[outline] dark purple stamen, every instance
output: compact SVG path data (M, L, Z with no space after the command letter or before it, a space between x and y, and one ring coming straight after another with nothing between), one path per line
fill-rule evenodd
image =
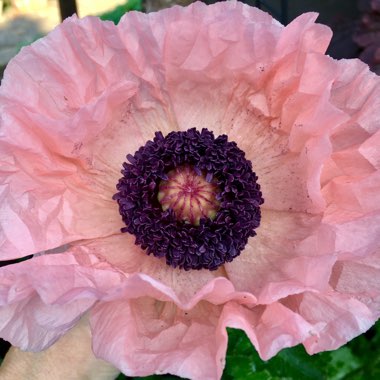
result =
M214 270L226 262L230 262L241 253L247 243L249 237L256 235L255 229L259 226L261 217L260 206L263 202L262 194L250 161L246 160L244 152L238 148L235 142L228 142L226 134L215 138L212 132L204 129L200 132L193 128L185 132L171 132L165 138L161 132L156 132L154 140L149 141L134 154L126 156L129 163L123 163L122 177L117 184L118 193L112 198L118 201L121 216L127 227L122 228L122 232L128 232L136 236L135 243L151 254L157 257L165 257L168 265L185 269L205 269ZM217 197L220 207L214 219L202 218L197 226L177 219L175 212L170 208L164 212L157 198L160 182L168 179L167 173L182 166L193 167L198 176L205 172L205 180L215 182L219 190Z

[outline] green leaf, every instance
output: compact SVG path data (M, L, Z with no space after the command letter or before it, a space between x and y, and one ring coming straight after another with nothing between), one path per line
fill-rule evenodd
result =
M356 373L360 376L371 367L364 366L362 357L354 354L349 345L347 345L335 351L325 352L309 356L301 345L296 347L285 349L279 352L275 357L268 361L262 361L243 331L229 329L229 346L227 354L227 365L223 376L223 380L240 380L244 379L255 380L285 380L289 379L306 380L332 380L355 379L349 375ZM376 364L372 365L372 373L378 375L379 362ZM367 339L363 336L362 343L366 348L370 345ZM373 364L377 361L373 359Z
M376 379L380 379L380 351L379 353L380 345L380 319L368 332L351 341L348 345L355 357L360 359L361 366L354 371L347 374L343 379L346 380L360 380L365 379L369 380Z
M126 3L118 6L114 9L112 11L106 12L98 16L103 20L108 20L112 21L116 24L120 21L121 17L127 12L135 10L140 11L142 10L142 0L128 0Z

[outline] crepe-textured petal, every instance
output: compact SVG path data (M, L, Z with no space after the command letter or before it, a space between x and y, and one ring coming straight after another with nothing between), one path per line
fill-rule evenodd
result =
M227 344L226 327L243 329L265 361L284 348L302 343L310 354L339 347L368 329L380 316L379 258L380 246L380 79L358 60L337 60L325 55L332 33L328 27L315 23L317 13L305 13L284 27L266 13L233 0L208 6L200 2L148 14L133 12L126 14L117 26L93 17L67 19L50 34L24 49L8 64L0 90L0 260L35 257L0 268L0 335L22 349L39 351L48 347L75 325L84 314L90 320L94 353L130 376L169 373L193 379L218 379L222 377ZM209 269L187 270L167 265L163 257L156 257L138 239L159 239L158 222L149 218L151 230L144 229L144 218L133 220L140 234L132 237L122 219L123 211L147 204L145 198L130 203L126 197L115 202L118 181L123 173L131 191L138 187L152 203L143 212L173 218L172 211L158 208L158 183L149 183L150 175L134 177L135 162L155 162L156 178L167 180L167 173L161 170L168 158L154 144L172 132L177 136L196 134L193 129L236 144L256 181L254 187L260 198L248 197L256 212L252 216L238 199L239 212L235 221L226 217L225 223L237 229L241 220L256 220L259 224L237 256L229 232L207 237L208 248L191 252L213 258L214 250L231 252L232 261ZM226 163L223 184L212 172L217 153L202 158L207 174L194 166L194 173L215 184L215 200L221 192L244 193L245 181L240 181L238 190ZM179 221L180 231L172 237L179 258L182 244L188 244ZM188 144L182 157L203 154L202 149L194 153ZM148 160L142 147L148 146L155 154ZM216 211L216 220L222 220L223 206Z

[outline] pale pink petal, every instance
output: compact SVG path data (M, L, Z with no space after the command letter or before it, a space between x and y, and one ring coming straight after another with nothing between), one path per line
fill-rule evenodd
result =
M336 107L344 111L352 117L351 124L354 123L357 127L362 129L370 134L377 133L380 117L377 111L380 103L379 95L379 77L375 74L369 71L368 66L359 60L343 60L336 63L339 65L339 75L334 84L332 90L333 90L331 100ZM339 132L345 133L343 127Z
M312 326L300 316L278 302L268 306L256 307L252 310L233 302L229 302L222 308L202 303L188 311L183 311L170 302L162 302L146 297L135 301L100 304L95 307L91 317L91 323L94 336L94 350L97 356L111 362L126 374L132 376L142 376L153 373L161 374L169 373L192 379L220 379L224 365L227 342L226 326L243 329L247 334L262 358L266 360L270 358L283 348L293 346L302 342L313 335Z
M243 328L264 360L286 347L302 343L310 353L337 348L370 327L379 316L378 255L380 247L379 134L380 80L358 61L336 61L324 55L332 31L315 23L316 13L304 14L285 27L258 10L234 1L207 6L198 2L186 8L176 8L150 14L128 13L118 26L92 18L67 20L47 37L25 49L9 64L0 93L1 132L0 137L0 234L1 260L44 251L49 251L31 260L0 269L0 327L2 336L24 348L39 350L49 346L90 309L95 353L133 376L167 372L194 379L221 378L227 342L225 327ZM119 233L122 223L113 194L126 153L132 154L159 130L163 132L207 127L217 135L225 133L243 149L257 174L265 200L260 228L237 259L214 272L170 269L163 261L146 255L134 242L133 236ZM54 253L49 249L70 243L65 253Z
M72 255L68 253L60 254L43 255L24 262L1 268L0 273L0 316L1 336L8 340L13 344L23 349L38 351L42 350L49 346L74 325L78 320L94 303L100 295L120 280L120 276L109 267L99 262L94 256Z
M100 186L102 181L96 179L96 175L91 175L75 172L65 174L54 171L46 175L38 176L27 168L18 166L23 162L35 162L34 170L38 170L38 158L25 152L17 152L17 163L6 164L8 168L7 172L0 172L1 206L0 229L1 260L19 257L60 246L74 240L107 235L119 231L122 225L118 212L118 207L112 199L114 191L112 187L105 190ZM103 194L99 195L101 189Z
M365 304L350 296L331 291L324 294L306 292L301 295L292 296L283 301L284 304L313 326L310 336L303 343L308 353L312 354L317 352L336 349L370 328L377 319Z
M329 44L332 37L332 31L326 25L314 24L319 14L311 12L299 16L290 23L284 30L277 46L277 57L282 57L288 54L296 52L302 53L307 52L315 52L324 54Z
M6 71L1 92L1 118L2 134L0 138L2 168L0 174L1 207L0 228L1 259L10 259L53 248L75 240L105 236L118 232L122 226L117 205L112 199L122 163L127 153L132 153L158 130L165 130L166 126L164 106L155 105L154 101L160 94L158 89L152 91L152 100L135 97L140 79L127 72L123 81L115 67L121 66L128 55L113 24L102 24L98 20L89 18L82 22L72 18L46 38L27 48L13 60ZM24 82L29 92L11 84ZM152 88L152 83L140 84L140 90ZM78 35L84 37L79 48L77 39ZM62 46L57 55L53 47L58 45ZM143 131L142 124L152 126L149 130ZM135 107L140 109L138 115L132 112ZM83 81L88 81L88 87L84 90ZM72 79L80 77L81 83ZM67 65L68 57L72 63Z
M360 146L359 151L359 152L372 166L378 170L380 169L380 130L375 133L366 141Z
M122 225L119 215L117 204L111 199L114 192L114 185L109 183L108 187L104 186L101 174L79 172L72 163L69 171L64 174L62 165L53 158L49 165L57 164L54 171L50 172L43 162L44 158L18 150L12 159L12 163L5 164L5 170L0 173L1 203L0 223L2 227L0 231L1 259L9 259L22 256L57 247L74 240L108 235L119 231ZM33 169L30 165L31 161L35 165Z
M377 252L364 258L365 259L347 260L338 261L334 266L330 282L331 286L339 293L347 294L355 298L367 306L372 311L375 320L380 317L380 251Z
M274 44L263 43L263 35L275 42L282 26L275 22L265 13L237 2L225 2L207 8L204 4L196 3L185 9L177 8L162 12L159 16L151 15L149 29L142 29L137 23L135 17L125 18L129 23L121 21L120 26L124 31L127 26L131 28L130 23L145 35L151 31L158 42L159 52L162 61L165 66L165 80L175 119L179 128L185 130L195 126L200 129L206 127L222 133L220 124L224 109L231 96L231 91L238 83L233 76L241 82L248 79L244 72L252 74L251 83L262 82L262 67L269 64ZM254 85L259 87L260 83Z
M320 156L328 156L330 149L326 136L329 129L347 119L346 115L328 103L331 85L337 74L338 67L334 61L322 55L331 37L331 31L326 27L314 24L315 14L304 15L285 28L258 11L254 11L240 3L223 3L215 7L206 7L201 4L195 4L186 10L178 8L169 12L163 12L159 18L151 17L150 29L141 33L150 41L152 32L159 41L165 41L160 47L166 67L167 90L171 100L174 114L179 128L184 130L194 126L200 129L206 127L218 134L225 133L241 147L252 161L265 193L266 207L280 209L289 209L291 203L312 211L320 210L324 205L318 186L318 181L322 163ZM140 31L137 23L142 21L141 17L127 18L129 23L121 23L120 27L130 35L132 27ZM281 129L276 131L275 124L279 124L280 117L282 121ZM233 33L229 33L228 25L234 23ZM284 56L278 57L279 51L287 51ZM217 21L210 23L210 13ZM135 56L141 55L140 49L136 48ZM292 199L281 199L279 195L292 197ZM273 60L281 60L280 64L273 65ZM290 186L289 181L292 185L293 192L286 191ZM283 134L284 129L290 133L290 137ZM220 44L215 46L215 38ZM302 151L301 155L293 153Z
M125 64L126 52L122 48L122 43L118 35L116 26L111 22L102 22L98 19L89 17L82 20L72 17L54 30L46 37L23 49L21 53L12 60L12 64L6 70L2 87L2 94L8 98L15 100L26 106L25 99L29 99L29 109L40 109L43 116L59 120L70 119L84 106L89 105L96 99L102 96L103 91L109 92L111 85L116 85L135 78ZM69 129L74 135L68 137L75 137L75 134L85 135L88 127L94 128L94 125L85 125L79 130L62 123L54 133L50 132L52 139L57 138L59 132L68 134ZM8 79L13 77L19 79L18 84ZM97 125L98 131L106 126ZM55 49L58 42L60 49Z
M30 295L28 298L6 306L1 306L0 319L0 323L1 327L0 331L2 338L8 341L13 345L24 350L39 352L49 347L59 339L63 335L77 324L80 318L93 304L94 300L73 300L63 305L45 305L37 295Z
M355 176L342 175L331 180L324 188L324 195L328 205L328 213L334 214L337 210L341 210L350 211L354 214L361 215L377 211L380 209L380 195L379 191L380 185L380 170L365 176L365 171L362 171L363 175L359 177Z
M262 222L255 237L250 239L244 252L232 262L225 265L225 269L228 277L238 290L250 292L258 298L259 304L268 304L292 294L297 294L309 290L316 290L323 291L327 289L332 267L336 259L334 252L335 244L334 231L328 226L321 224L321 216L293 212L289 213L264 210L262 214Z
M292 311L280 303L276 303L266 306L259 306L251 310L243 306L232 303L227 304L224 308L221 318L221 324L228 327L238 328L244 330L247 335L263 360L267 360L274 356L282 349L286 347L291 347L300 343L311 336L313 328L309 323L302 318L299 314Z
M350 116L350 121L339 126L331 136L332 148L332 155L327 161L322 174L322 193L328 205L324 217L324 222L333 226L336 233L336 251L343 260L355 259L359 256L363 258L380 248L379 216L380 202L379 194L380 180L378 165L380 154L378 147L379 126L378 119L378 111L380 104L380 79L368 70L367 66L358 61L340 61L339 65L340 69L339 76L334 84L333 89L332 103Z
M206 300L214 304L221 304L232 299L245 304L255 304L256 300L252 294L237 291L230 281L226 280L223 268L213 271L204 270L194 271L187 271L171 268L165 263L165 259L159 259L153 256L148 256L144 250L134 244L135 238L128 234L120 234L104 238L100 238L93 241L83 242L75 249L93 254L102 259L124 273L128 273L129 279L118 291L114 297L118 299L124 297L129 298L133 293L133 297L142 296L152 296L153 291L159 299L171 300L183 308L188 309L202 300ZM132 282L132 276L137 283Z
M112 363L128 376L143 376L155 373L159 374L170 373L186 378L197 379L219 379L222 373L227 342L226 339L216 334L221 307L204 302L187 311L181 310L174 304L170 302L162 302L149 297L145 297L137 300L112 302L98 304L93 310L90 318L93 336L93 347L95 355Z
M206 273L203 279L199 279L191 286L187 283L188 290L183 288L187 273L188 280L195 279L191 272L180 272L176 274L162 271L161 282L155 279L154 266L151 262L156 259L149 257L140 249L133 249L133 245L120 245L129 240L121 239L128 235L118 235L104 240L74 246L64 253L56 253L44 254L21 263L7 266L0 269L0 323L2 336L17 346L30 350L41 350L49 346L74 325L82 315L90 309L96 301L115 302L125 302L129 299L140 299L146 297L154 297L154 299L172 303L188 311L205 302L211 305L220 305L232 300L242 304L254 305L256 300L251 294L236 291L232 283L223 277ZM110 263L104 260L123 257L132 263L128 274L121 269L126 267L125 261ZM132 270L132 265L136 265L136 270Z
M380 79L367 71L369 69L359 62L340 62L340 73L334 85L334 94L332 102L351 117L349 123L345 123L335 130L331 137L332 147L332 152L322 173L323 189L323 195L326 200L328 208L326 213L328 218L339 217L338 213L342 211L358 215L370 213L379 209L378 189L380 185L380 177L377 171L380 158L380 151L378 146L379 130L376 126L377 112L380 106ZM356 94L362 95L353 97L354 85Z

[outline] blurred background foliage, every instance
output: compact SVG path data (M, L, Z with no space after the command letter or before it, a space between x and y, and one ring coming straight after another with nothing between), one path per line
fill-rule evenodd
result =
M140 11L143 9L142 0L130 0L125 3L120 5L119 5L114 9L108 12L104 12L104 13L99 15L99 17L103 20L107 20L112 21L116 24L120 21L121 17L127 12L133 10Z
M232 329L228 329L229 340L226 364L222 379L227 380L361 380L375 380L380 379L380 321L367 332L358 337L339 349L334 351L320 353L312 356L307 354L302 346L284 349L269 361L262 361L243 331ZM343 55L348 57L357 56L370 46L371 52L380 48L380 6L376 8L371 7L371 3L365 0L359 0L358 7L357 20L349 23L350 38L354 41L359 39L358 46L345 45ZM192 0L130 0L116 6L113 10L101 13L99 17L104 20L109 20L117 24L124 13L133 10L144 11L152 11L179 3L183 5L190 4ZM120 374L117 380L135 379L156 380L171 380L180 378L170 375L157 375L145 377L130 377ZM17 50L44 35L36 29L36 34L22 42L15 43ZM330 6L333 2L338 6L354 5L354 0L330 0L319 4ZM0 346L0 363L10 345L6 342L1 341ZM0 10L7 11L11 6L12 0L0 0ZM318 6L318 1L306 0L302 2L303 6ZM292 15L292 0L289 0L289 14ZM375 61L372 66L377 71L379 62ZM322 13L322 18L329 20L330 15ZM254 5L259 1L251 0L246 2ZM217 1L204 1L209 4ZM2 73L0 63L0 79ZM307 9L301 9L301 13ZM337 55L341 55L338 49ZM366 51L366 56L370 55ZM276 0L278 4L280 0Z

